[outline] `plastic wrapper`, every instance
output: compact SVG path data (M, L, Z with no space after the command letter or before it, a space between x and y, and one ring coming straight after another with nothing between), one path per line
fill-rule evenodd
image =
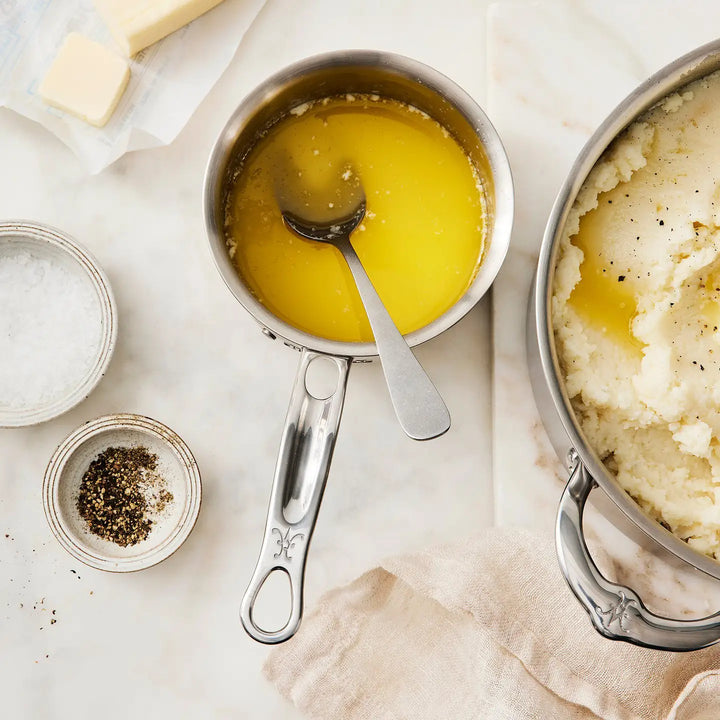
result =
M122 54L91 0L0 0L0 106L5 106L43 125L71 148L91 173L97 173L128 151L169 144L175 138L231 61L245 34L266 0L227 0L183 28L137 54L130 61L131 77L127 88L110 120L103 128L96 128L77 118L47 105L38 94L38 88L66 35L75 30Z

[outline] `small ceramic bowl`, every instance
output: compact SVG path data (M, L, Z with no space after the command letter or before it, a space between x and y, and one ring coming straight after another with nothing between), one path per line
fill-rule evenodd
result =
M0 256L24 251L43 259L51 259L87 282L97 295L99 310L96 330L98 342L93 361L86 372L61 393L41 404L16 407L3 406L0 398L0 427L16 427L32 425L47 421L69 410L88 396L103 376L110 361L115 345L117 333L117 311L107 277L89 252L67 235L56 229L36 223L24 221L10 221L0 223Z
M43 505L50 528L62 546L77 559L94 568L115 572L135 571L155 565L174 553L187 538L195 524L199 512L201 499L201 479L197 464L188 447L178 435L164 425L147 417L130 414L115 414L90 421L76 430L57 448L46 469L43 485ZM123 547L92 533L77 509L77 500L82 479L90 464L101 453L111 447L141 447L158 456L157 472L164 480L173 500L155 517L148 538L134 545Z

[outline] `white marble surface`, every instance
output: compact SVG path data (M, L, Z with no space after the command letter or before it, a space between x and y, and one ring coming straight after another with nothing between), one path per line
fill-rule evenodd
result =
M404 53L431 64L461 84L487 107L506 144L516 179L517 214L513 248L493 291L493 336L487 299L457 326L417 351L447 401L455 422L448 436L424 445L411 442L397 426L377 364L352 368L343 423L310 559L307 590L309 606L324 591L357 575L386 555L463 537L471 530L497 522L549 529L563 478L535 411L525 368L523 329L527 287L550 204L575 154L597 124L630 89L665 62L712 37L720 12L704 0L611 2L498 3L486 21L487 0L449 0L445 3L376 0L300 3L270 0L223 78L172 146L128 155L99 176L89 177L68 150L41 128L6 111L0 112L0 218L24 217L57 225L91 248L111 278L120 314L120 338L108 375L91 397L67 415L37 428L0 431L0 694L6 717L31 718L299 718L260 675L267 649L248 640L238 623L238 604L258 552L278 442L298 355L265 339L225 288L212 265L201 220L200 201L204 165L215 136L240 98L270 73L299 58L332 48L373 47ZM197 527L178 553L158 567L131 575L111 575L80 566L57 545L43 518L40 495L42 473L53 448L77 425L98 415L120 411L138 412L160 419L181 434L196 455L204 478L204 501ZM665 561L643 554L598 519L593 525L618 562L608 569L618 578L651 588L650 606L706 613L718 603L701 580L672 572L662 575Z
M63 417L38 427L0 432L0 695L4 718L295 718L298 714L262 679L261 666L267 650L244 635L238 619L239 600L252 571L259 546L280 433L298 358L294 352L265 338L224 286L212 264L201 219L201 189L205 162L217 133L243 95L276 69L304 56L332 48L375 47L407 54L437 67L482 101L485 93L485 1L449 0L443 3L375 0L299 3L270 0L227 72L171 147L129 154L98 176L90 177L62 143L38 126L7 111L0 112L0 218L30 218L60 227L91 249L110 277L119 309L120 339L106 378L88 400ZM417 351L444 396L454 419L446 437L421 445L406 438L396 423L378 364L355 366L351 373L343 423L310 560L307 581L308 605L322 592L357 575L384 556L463 536L492 522L489 302L485 301L454 328ZM40 492L43 471L53 449L76 425L103 414L124 411L145 414L167 423L184 438L196 456L203 476L204 494L199 522L184 547L160 566L134 574L113 575L83 567L66 554L51 535L43 516Z
M496 523L550 529L566 475L549 444L534 403L525 360L525 316L528 294L542 234L552 203L577 153L606 115L640 82L675 58L716 37L720 21L720 7L704 0L638 0L584 1L560 0L556 2L505 3L492 6L488 21L488 109L508 151L516 186L516 222L509 256L493 288L493 352L494 362L493 453ZM589 523L618 561L611 574L635 586L654 609L665 612L706 612L718 606L717 583L670 567L663 551L652 557L624 539L603 520L595 518ZM683 584L694 587L691 594Z

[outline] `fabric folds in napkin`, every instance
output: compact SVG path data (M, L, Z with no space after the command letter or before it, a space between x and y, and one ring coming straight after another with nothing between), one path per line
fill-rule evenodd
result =
M298 708L315 720L398 720L402 718L444 720L545 720L549 718L627 720L717 720L720 716L720 669L720 650L712 648L684 655L652 651L600 638L561 578L551 539L516 529L496 529L459 544L390 560L346 586L327 593L307 616L297 636L271 654L264 668L267 676Z

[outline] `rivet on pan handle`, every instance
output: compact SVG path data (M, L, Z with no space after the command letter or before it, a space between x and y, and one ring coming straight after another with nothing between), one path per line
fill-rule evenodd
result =
M303 350L283 432L260 555L251 580L242 600L240 615L244 628L253 639L270 645L283 642L293 636L299 627L302 618L304 573L307 555L328 474L344 402L350 359ZM252 616L259 590L273 571L284 571L289 578L291 594L291 610L287 623L280 630L270 631L260 628ZM335 387L318 397L312 395L308 389L308 371L312 363L318 359L335 364Z
M655 615L646 608L637 594L629 588L609 581L602 575L590 556L584 537L582 524L583 512L588 496L597 483L578 458L561 499L556 522L556 546L561 569L570 588L588 613L596 630L605 637L649 648L673 651L687 651L701 649L720 641L720 612L697 620L676 620Z

